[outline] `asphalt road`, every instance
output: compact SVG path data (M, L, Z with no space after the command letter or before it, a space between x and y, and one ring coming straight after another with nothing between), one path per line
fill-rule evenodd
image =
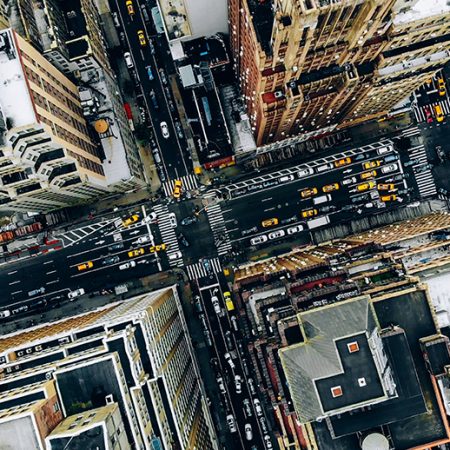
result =
M76 243L60 250L36 257L9 263L0 271L0 279L1 293L0 300L2 308L13 309L23 305L33 306L41 300L52 301L58 301L60 296L67 298L67 294L71 291L79 288L84 288L87 294L104 289L110 289L125 282L170 268L164 252L150 253L150 247L154 244L161 244L161 239L158 228L155 224L149 225L143 225L139 222L126 228L120 226L117 230L113 224L109 228L101 229ZM142 248L144 253L136 256L129 256L128 251ZM136 266L121 270L120 266L130 261L134 261ZM78 266L91 261L93 267L79 270ZM111 245L120 243L124 246L120 249L108 249ZM30 295L31 291L44 288L46 292ZM140 244L136 242L140 238L148 239L147 242ZM141 211L137 211L142 219L145 214ZM115 257L116 261L107 261L110 257Z
M285 230L296 225L302 225L306 234L308 220L301 216L303 211L317 210L317 215L310 218L327 216L332 224L351 219L356 215L362 216L386 211L391 208L397 208L408 201L418 198L420 194L415 178L413 165L407 162L411 159L407 153L401 154L393 150L380 156L374 149L365 151L358 156L352 156L352 162L339 168L333 167L319 174L315 168L313 174L299 178L297 173L293 172L290 179L285 179L280 183L281 176L274 177L268 174L269 182L261 182L254 178L246 188L240 187L236 198L228 185L227 189L230 199L221 203L224 221L231 241L237 245L249 246L250 238L278 230ZM361 175L375 169L376 175L367 179L374 181L376 185L384 183L392 183L395 187L394 193L400 200L382 202L377 206L376 188L359 191L357 186L365 182ZM323 187L338 183L338 189L329 192L329 197L322 203L316 205L313 200L325 195ZM278 219L279 224L268 228L262 227L262 221L273 218ZM366 169L362 164L367 162L373 162L373 169ZM395 164L395 170L383 173L390 164ZM381 192L384 196L390 192ZM397 160L388 161L393 158Z
M160 166L164 173L166 178L175 179L192 172L192 166L185 151L186 145L183 135L178 135L174 123L178 117L168 76L164 69L157 64L157 60L163 59L160 54L166 52L166 48L161 41L162 37L154 37L153 24L144 20L140 4L135 0L133 4L135 13L131 16L128 12L124 1L117 0L112 4L118 14L126 39L128 49L123 51L130 51L134 64L134 68L130 70L135 72L139 80L141 90L148 114L148 118L151 122L157 145L160 151L162 162ZM163 121L168 125L169 136L165 138L160 125ZM138 34L140 30L144 31L146 44L142 46L139 42ZM149 78L148 68L150 69L153 79ZM154 94L156 102L151 99Z

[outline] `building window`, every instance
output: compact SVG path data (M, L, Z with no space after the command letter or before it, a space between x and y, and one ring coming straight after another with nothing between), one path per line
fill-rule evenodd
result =
M367 385L366 381L364 377L360 377L362 378L358 378L358 383L359 387L363 387Z
M341 387L342 386L336 386L331 388L332 397L334 398L339 397L343 395L343 391Z
M58 401L57 403L56 401L53 406L53 409L55 413L59 411L60 410L59 405Z
M349 353L354 353L359 351L359 346L357 342L355 341L347 344L348 349Z

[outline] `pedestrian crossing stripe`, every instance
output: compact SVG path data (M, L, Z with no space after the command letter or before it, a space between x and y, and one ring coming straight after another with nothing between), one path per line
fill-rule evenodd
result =
M430 169L426 169L425 171L419 172L414 172L414 176L418 189L420 197L426 197L435 195L437 191L434 179L432 173ZM418 159L422 163L427 163L427 158L424 146L422 145L409 150L409 155L410 159Z
M179 178L182 182L182 192L194 190L198 188L198 180L196 176L192 174L188 174ZM172 196L174 184L174 180L170 180L162 183L164 194L168 197Z
M154 206L154 211L158 217L158 226L163 241L167 244L168 248L167 253L168 256L178 253L180 250L178 240L175 232L170 223L169 216L170 212L166 204L159 204ZM174 259L169 259L169 263L171 267L179 267L183 265L182 257Z
M227 254L232 247L227 230L225 224L221 208L219 204L208 206L207 211L208 218L212 232L213 232L214 242L218 251L219 256Z
M88 236L94 233L99 230L112 223L116 219L109 219L111 220L106 220L67 231L62 234L57 234L56 237L62 241L64 247L70 246L84 239Z
M189 279L193 280L208 277L209 275L207 271L202 262L199 262L186 266L187 271ZM218 273L222 271L222 267L218 258L210 258L209 262L214 273Z

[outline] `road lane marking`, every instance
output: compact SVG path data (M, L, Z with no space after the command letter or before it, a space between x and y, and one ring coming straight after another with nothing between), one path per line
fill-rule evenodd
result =
M16 273L19 271L15 270L17 271L8 272L8 275L11 275Z
M13 295L18 294L22 292L22 290L18 291L11 293L11 295Z
M269 201L273 199L273 197L267 197L269 198L265 198L260 201L262 202Z
M264 212L267 212L272 211L276 209L277 208L273 207L271 208L265 209Z
M53 274L51 273L56 273L56 270L52 270L54 271L47 272L46 275Z
M48 260L50 261L47 261L43 263L44 265L47 264L53 263L53 260Z
M13 285L21 282L22 281L19 280L9 283L9 285Z
M44 283L47 285L57 283L59 282L59 279L55 279L57 280L52 280L52 281Z

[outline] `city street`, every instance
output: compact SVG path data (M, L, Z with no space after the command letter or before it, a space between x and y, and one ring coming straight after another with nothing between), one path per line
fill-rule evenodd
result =
M134 14L130 16L124 1L115 0L110 2L112 7L118 14L126 42L124 52L130 51L134 67L129 67L132 75L138 83L148 113L147 116L151 123L156 142L160 152L161 162L155 161L160 168L159 172L162 183L169 179L179 179L192 173L192 164L187 155L185 138L177 132L174 121L177 117L177 112L173 100L167 73L163 67L157 63L157 54L166 52L165 48L161 46L161 39L151 39L155 35L152 22L144 20L142 7L146 8L144 3L134 2ZM138 34L141 30L144 34L144 41L140 43ZM163 130L161 124L167 124L167 135Z

